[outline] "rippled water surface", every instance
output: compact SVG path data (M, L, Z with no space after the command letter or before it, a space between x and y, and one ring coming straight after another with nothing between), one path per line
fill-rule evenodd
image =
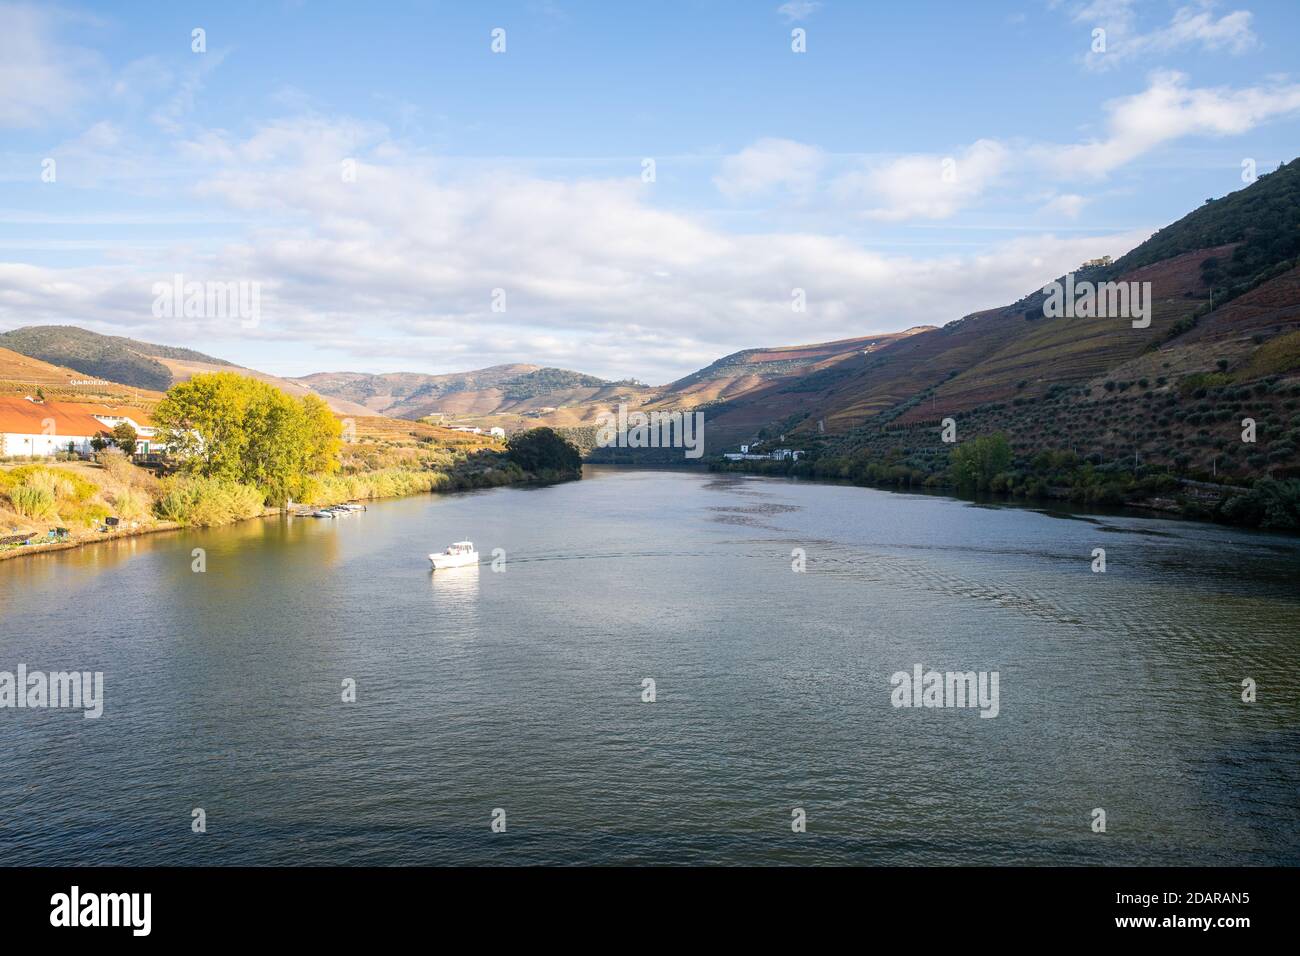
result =
M771 479L591 468L580 483L384 502L341 522L279 518L210 531L165 534L0 563L0 670L103 670L107 704L99 721L66 711L0 709L0 863L328 864L339 863L1300 863L1300 540L1171 521L1058 513ZM1000 712L892 708L890 674L914 666L1000 673ZM462 538L505 551L504 574L485 566L431 575L425 554ZM194 807L206 810L208 833L190 833ZM1259 701L1242 703L1241 680L1257 681ZM191 572L194 547L206 548L207 573ZM807 811L807 833L790 831L794 807ZM1107 573L1090 571L1095 547L1106 548ZM1091 832L1093 808L1106 809L1107 832ZM807 573L792 573L792 549L806 550ZM343 679L357 681L357 703L341 702ZM506 833L490 831L493 808L506 810ZM642 703L642 678L656 681L657 701Z

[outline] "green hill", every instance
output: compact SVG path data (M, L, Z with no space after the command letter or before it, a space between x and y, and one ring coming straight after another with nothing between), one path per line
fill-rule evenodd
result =
M611 384L605 380L590 375L553 367L544 367L537 370L517 377L502 384L504 398L513 401L522 401L545 393L572 388L593 388Z
M174 382L172 372L157 357L222 365L231 363L188 349L146 343L120 336L108 336L71 326L28 326L0 334L0 346L35 359L73 369L86 375L140 388L164 391Z
M1214 289L1215 302L1223 302L1290 268L1300 253L1300 158L1260 177L1249 186L1218 199L1207 200L1201 207L1166 227L1114 263L1108 277L1115 278L1133 270L1194 251L1235 244L1230 255L1209 257L1199 264L1206 283Z

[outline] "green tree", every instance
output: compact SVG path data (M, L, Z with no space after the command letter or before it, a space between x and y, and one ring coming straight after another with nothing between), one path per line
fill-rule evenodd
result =
M171 388L155 410L154 416L172 453L187 471L207 477L238 481L245 472L244 460L248 445L247 421L254 380L232 373L222 372L196 376Z
M548 471L575 472L581 469L581 454L576 446L548 427L540 427L510 436L507 442L508 457L522 469L535 474Z
M1012 458L1010 446L1005 435L998 433L991 435L977 437L954 446L950 452L949 465L953 479L958 486L967 489L984 490L989 487L994 477L1009 468Z
M172 388L153 414L174 454L187 472L203 477L258 486L270 502L279 503L300 493L310 475L337 471L342 427L325 403L314 395L300 400L260 381L229 372L199 375Z
M127 455L131 455L135 453L138 436L136 429L128 422L121 422L113 428L111 432L112 444L119 448Z
M313 474L328 474L337 471L340 466L339 456L342 448L342 424L322 398L312 393L301 398L306 430L306 470Z

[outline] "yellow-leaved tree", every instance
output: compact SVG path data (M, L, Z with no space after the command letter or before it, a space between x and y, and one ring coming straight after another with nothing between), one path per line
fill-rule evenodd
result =
M188 473L257 487L269 504L280 504L300 493L312 476L337 471L341 446L341 425L323 400L313 395L298 399L261 381L230 372L201 374L172 387L156 408L154 416L172 455Z

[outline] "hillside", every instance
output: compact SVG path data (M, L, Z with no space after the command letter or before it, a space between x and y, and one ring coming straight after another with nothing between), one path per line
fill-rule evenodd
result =
M126 387L110 381L90 377L76 370L51 364L5 348L0 348L0 394L31 394L38 390L51 400L104 402L108 404L142 405L147 406L161 398L161 393L148 390Z
M170 358L159 358L159 362L168 370L173 382L186 381L195 375L211 372L232 371L266 382L289 394L299 397L309 394L317 394L312 389L296 380L283 378L253 369L226 363L219 364ZM355 416L373 414L368 408L358 404L320 394L336 414L343 416Z
M785 381L814 374L873 353L887 345L932 327L918 327L898 333L847 339L824 343L749 349L731 354L665 387L661 400L685 406L692 406L722 398L734 398L760 388L764 388L779 380Z
M372 374L345 372L311 374L294 380L332 399L362 404L369 412L407 419L447 419L486 427L499 425L512 431L542 424L567 427L591 420L609 403L623 401L639 405L654 392L645 386L629 382L612 382L571 370L525 364L505 364L462 373L435 375L415 373Z
M790 381L876 350L888 343L923 330L912 329L902 332L815 344L749 349L729 355L688 376L662 387L650 387L632 379L614 382L571 370L522 364L501 365L464 373L437 375L410 373L365 374L345 372L312 374L296 380L328 396L364 404L370 411L407 419L443 419L484 426L501 426L510 431L541 425L568 428L594 424L601 414L623 402L633 408L694 408L741 396L778 382ZM768 406L760 415L788 414L784 404L774 410Z
M191 350L145 343L123 337L103 335L72 326L28 326L0 334L0 346L49 363L74 369L89 377L105 379L134 387L162 391L172 385L172 375L158 357L175 358L225 366L230 364Z
M506 382L539 370L540 366L524 364L504 364L468 372L437 375L408 372L374 374L350 372L322 372L300 377L294 380L325 395L365 406L372 412L396 417L417 419L426 415L441 396L458 392L477 392L496 388Z
M1226 301L1264 280L1278 264L1300 255L1300 160L1295 160L1259 177L1255 183L1219 199L1207 200L1204 205L1157 233L1114 263L1108 274L1115 276L1189 253L1224 246L1198 263L1215 291L1215 299Z
M945 467L950 449L939 441L939 421L953 417L963 438L999 431L1008 435L1017 454L1059 448L1095 461L1159 467L1185 477L1243 480L1300 473L1300 401L1300 269L1296 258L1300 233L1300 162L1293 162L1237 192L1204 206L1160 231L1112 265L1076 270L1076 278L1151 283L1153 306L1150 327L1134 329L1127 318L1045 317L1041 289L1004 308L981 312L885 345L877 350L788 382L777 382L711 409L710 452L737 440L780 436L820 457L863 455L923 478ZM1257 423L1257 442L1242 442L1240 420L1249 416ZM798 407L783 417L769 414L797 395Z
M0 334L0 347L34 360L71 370L78 379L106 380L113 388L158 393L164 392L174 384L201 372L234 371L262 380L299 397L312 391L309 386L244 367L189 349L143 342L125 337L103 335L73 326L28 326ZM337 414L351 416L369 414L370 410L358 404L323 396ZM13 377L16 381L21 371L15 368ZM2 375L0 379L8 380L12 376Z

